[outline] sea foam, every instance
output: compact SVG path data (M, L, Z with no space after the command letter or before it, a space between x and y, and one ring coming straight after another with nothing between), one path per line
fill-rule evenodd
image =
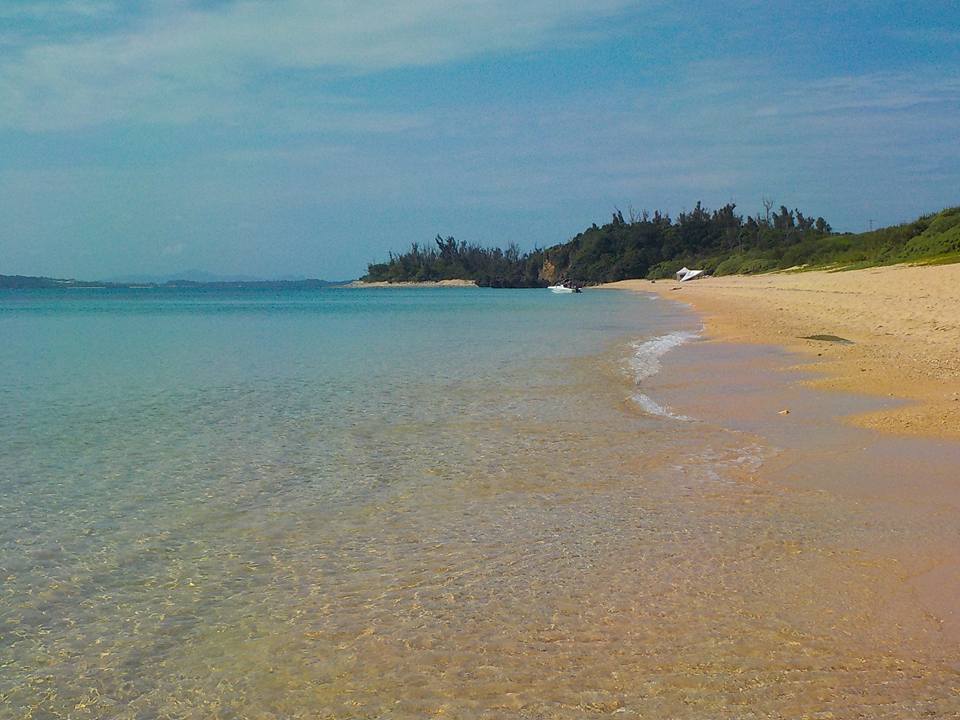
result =
M687 331L679 331L637 342L632 345L634 351L629 361L629 365L635 383L638 387L643 380L656 374L661 368L660 358L669 351L699 337L698 333ZM674 414L644 393L638 391L632 396L632 400L643 410L649 414L683 420L690 420L691 418Z

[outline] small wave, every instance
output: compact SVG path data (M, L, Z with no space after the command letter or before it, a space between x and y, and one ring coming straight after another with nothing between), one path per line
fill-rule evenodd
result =
M637 342L633 344L634 353L630 359L629 364L635 384L639 385L643 380L656 374L661 368L660 358L669 351L699 337L698 333L687 331L680 331ZM674 414L645 394L638 392L632 398L644 411L650 414L682 420L690 420L690 418Z
M633 395L632 399L642 410L648 414L679 420L691 421L692 419L686 416L674 414L655 401L647 395L638 392Z
M634 380L638 384L644 379L656 374L661 368L660 358L669 351L700 336L696 333L687 331L680 331L646 340L633 343L634 353L630 361L630 366L634 375Z

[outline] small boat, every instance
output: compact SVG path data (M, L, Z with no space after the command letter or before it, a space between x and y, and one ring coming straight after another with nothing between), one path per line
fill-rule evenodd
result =
M581 293L582 284L569 279L562 279L547 287L551 292L560 294L575 293Z

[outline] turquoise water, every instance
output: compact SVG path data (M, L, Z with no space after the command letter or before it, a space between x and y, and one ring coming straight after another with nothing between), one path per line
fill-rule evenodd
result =
M384 576L421 573L413 557L373 560L373 548L402 556L405 547L382 524L405 503L422 511L441 495L469 497L494 491L490 482L510 478L511 493L527 482L542 488L578 458L568 428L574 419L609 411L630 395L631 382L623 364L637 338L660 334L681 323L681 316L648 299L611 292L558 297L541 291L341 289L292 293L165 290L86 290L7 293L0 298L0 498L0 573L4 578L0 624L1 690L14 710L96 716L131 704L130 716L158 716L204 702L239 703L223 683L248 683L267 670L259 651L236 646L282 632L292 616L376 590ZM219 676L205 665L228 649L236 665ZM452 499L434 520L440 526L463 508ZM262 708L277 707L273 694L261 690ZM359 589L339 586L369 572ZM334 579L328 592L317 575Z
M0 294L0 719L199 720L317 718L578 718L593 716L679 718L956 716L954 647L933 644L937 626L904 596L904 569L882 544L912 529L840 497L788 489L763 479L757 470L778 452L757 436L687 417L668 402L686 393L721 412L739 399L723 395L726 384L752 388L750 348L723 351L697 340L698 323L678 305L632 294L594 291L561 297L537 290L423 289L335 289L309 292L47 291Z

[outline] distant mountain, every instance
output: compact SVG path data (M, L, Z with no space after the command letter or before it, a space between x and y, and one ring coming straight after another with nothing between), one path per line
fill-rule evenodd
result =
M113 284L153 284L160 285L170 282L183 281L205 283L230 282L259 282L272 279L260 277L236 275L220 275L196 269L191 269L170 274L158 275L127 275L114 277L103 280L103 282ZM307 278L298 277L289 279L303 280Z
M0 275L0 289L84 288L128 288L144 286L162 288L190 288L215 290L232 289L240 290L247 289L315 289L347 285L351 281L330 281L308 278L272 280L235 279L200 280L182 279L182 275L177 279L166 280L161 276L140 276L123 280L101 281L90 281L30 276L8 275ZM206 273L200 273L200 277L219 277ZM195 273L183 273L190 276L197 277Z
M203 282L188 280L172 280L154 286L167 288L178 287L184 288L221 289L313 289L348 285L350 281L328 281L316 279L303 279L301 280L249 280L239 281L225 280L210 282Z

